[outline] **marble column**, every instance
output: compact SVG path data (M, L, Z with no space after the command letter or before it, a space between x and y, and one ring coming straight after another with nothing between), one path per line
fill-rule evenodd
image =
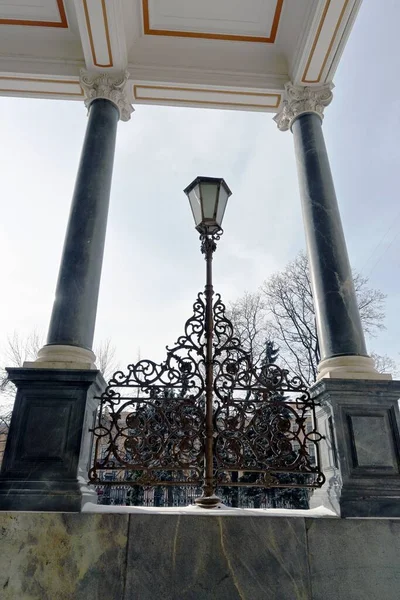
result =
M383 378L374 368L372 359L367 355L366 347L339 210L322 129L323 110L332 100L332 85L310 88L287 83L285 87L285 96L281 110L275 118L280 131L292 130L294 140L311 281L321 355L318 378L330 377L349 378Z
M86 96L85 102L89 115L66 235L46 346L39 351L37 361L24 366L64 368L69 367L94 368L94 355L92 350L108 213L115 147L118 119L128 121L133 110L126 97L125 86L127 75L117 78L106 75L92 76L84 72L81 76L81 84Z
M47 345L39 351L37 362L23 364L24 368L8 369L9 378L15 384L17 391L8 437L0 473L0 510L77 512L87 502L97 502L96 493L87 483L92 456L92 435L99 399L106 385L101 373L95 369L92 347L105 238L117 125L119 119L128 120L132 110L125 94L126 75L119 78L103 75L91 77L85 72L80 79L85 93L89 119L72 204L49 331Z

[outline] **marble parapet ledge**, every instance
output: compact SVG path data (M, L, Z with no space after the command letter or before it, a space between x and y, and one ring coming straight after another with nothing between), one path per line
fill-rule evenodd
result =
M204 510L199 516L172 514L122 514L36 513L9 512L0 514L0 530L2 534L2 551L0 555L0 600L140 600L279 600L398 600L400 596L400 522L392 519L335 519L329 518L307 519L302 517L256 518L252 514L247 517L229 518L217 510L215 519L208 516L211 511Z

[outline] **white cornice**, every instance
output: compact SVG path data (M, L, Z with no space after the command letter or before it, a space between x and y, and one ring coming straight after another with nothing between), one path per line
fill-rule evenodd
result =
M71 100L83 100L83 94L78 77L60 77L56 78L46 75L18 74L0 73L0 93L5 96L43 98L61 98Z
M363 0L313 0L313 5L309 14L309 18L298 46L297 51L291 62L289 70L290 78L295 84L306 85L322 85L331 81L335 73L339 60L361 4Z
M353 4L352 8L348 15L346 26L341 32L340 38L337 42L336 47L334 50L334 54L331 53L331 61L328 69L326 75L326 81L332 81L344 50L357 16L362 4L363 0L356 0Z
M288 74L267 74L248 72L220 70L200 69L177 67L163 67L148 65L142 65L129 63L128 68L131 79L136 80L169 83L178 85L186 83L196 85L203 85L232 86L241 89L272 91L283 91L284 86L288 79Z
M10 75L21 76L28 75L49 76L55 79L65 77L75 77L79 78L80 69L85 68L85 64L84 60L75 60L73 59L60 61L59 59L39 59L30 57L12 56L0 56L0 73Z
M306 24L300 37L289 67L289 77L291 81L296 81L296 77L301 69L301 65L307 61L310 54L313 42L322 14L324 7L324 0L312 0L309 9L306 21Z

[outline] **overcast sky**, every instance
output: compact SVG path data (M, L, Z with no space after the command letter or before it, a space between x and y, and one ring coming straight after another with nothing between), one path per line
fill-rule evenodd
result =
M204 265L186 196L181 192L197 175L224 177L233 192L224 219L225 232L215 256L215 286L227 303L247 291L254 291L271 273L282 268L305 246L292 135L279 132L270 114L144 106L138 105L130 122L119 124L107 238L96 330L96 340L112 339L122 366L137 359L139 347L142 358L163 359L165 345L174 343L191 311L193 300L204 284ZM352 266L370 278L370 284L386 293L387 330L369 343L369 349L399 359L400 322L398 316L400 301L400 211L398 178L400 171L399 123L399 87L400 55L397 42L400 7L398 0L380 0L364 0L335 78L334 100L326 112L324 130ZM2 260L2 287L0 318L0 346L16 331L23 336L35 329L46 335L53 299L62 247L81 146L87 121L83 103L43 100L0 98L0 152L2 176L2 213L0 221L0 249Z

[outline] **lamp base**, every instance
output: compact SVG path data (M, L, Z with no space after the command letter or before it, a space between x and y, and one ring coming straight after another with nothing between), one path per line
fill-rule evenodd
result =
M214 495L210 496L203 496L195 500L195 504L200 507L203 508L210 509L214 509L218 507L221 503L221 499L218 497Z

